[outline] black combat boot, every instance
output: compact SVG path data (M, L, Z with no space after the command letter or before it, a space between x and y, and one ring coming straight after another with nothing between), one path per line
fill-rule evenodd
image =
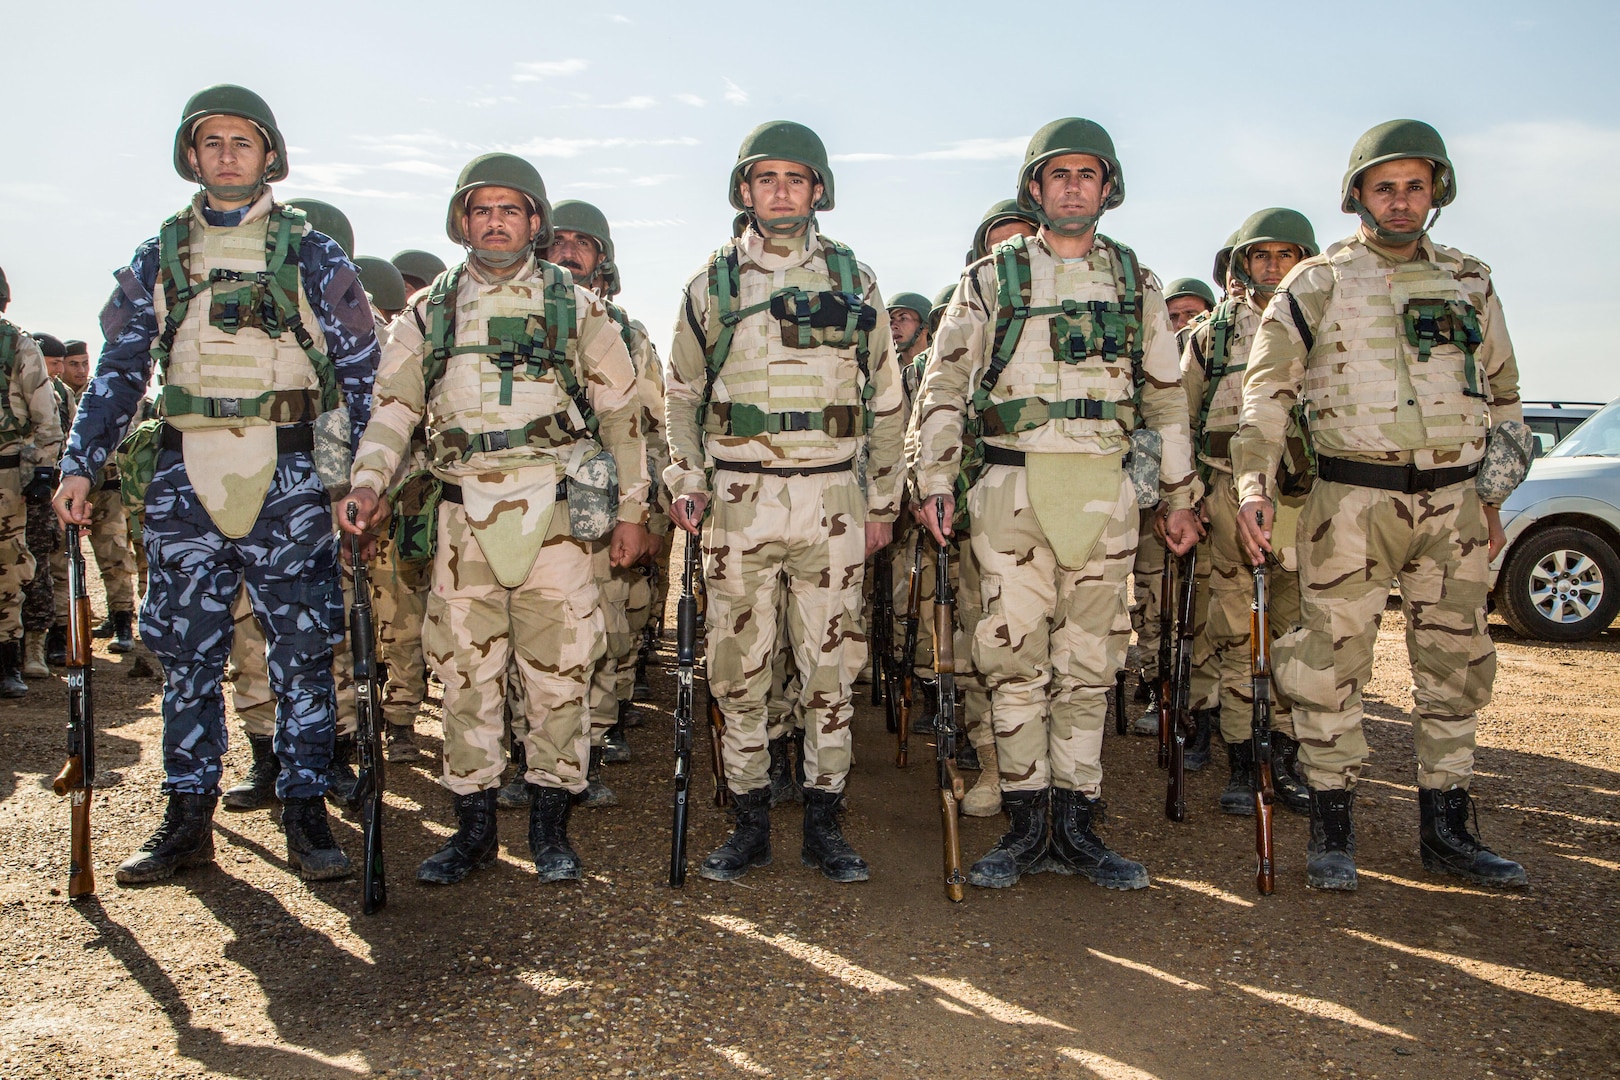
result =
M842 834L840 818L844 807L844 795L817 788L806 788L804 792L803 845L801 851L801 861L806 867L818 869L831 881L843 883L865 881L870 877L868 865L848 843Z
M1420 851L1424 867L1429 871L1455 874L1477 884L1502 888L1527 886L1527 875L1521 865L1494 853L1468 831L1466 824L1473 800L1466 789L1456 788L1445 791L1419 788L1420 819Z
M1254 816L1255 779L1253 742L1244 740L1226 744L1230 773L1228 784L1218 799L1220 809L1225 814L1239 816Z
M0 644L0 698L17 698L25 696L29 690L21 674L21 639Z
M1050 788L1036 791L1002 791L1002 807L1010 816L1010 828L989 852L972 865L968 878L971 885L988 888L1006 888L1015 885L1022 875L1039 873L1047 869L1046 858L1049 849L1048 816Z
M619 700L618 705L618 719L622 726L627 729L640 727L645 723L640 711L632 700Z
M53 667L62 667L66 665L66 625L51 627L47 633L45 650L47 663Z
M785 736L768 741L769 762L768 771L769 780L770 804L773 808L785 802L795 801L797 792L801 787L792 759L789 737Z
M1210 748L1212 731L1219 728L1220 708L1217 704L1215 708L1194 710L1193 716L1195 724L1194 734L1184 746L1184 769L1189 772L1198 772L1210 763Z
M252 752L252 764L241 781L224 792L222 802L225 809L233 811L249 811L263 808L276 800L276 783L281 771L281 763L273 748L272 736L248 734L247 738Z
M488 789L455 797L454 804L459 827L440 850L420 864L417 871L417 881L430 884L454 884L463 880L472 870L487 864L495 858L498 846L495 789Z
M1052 792L1052 833L1046 868L1061 874L1077 874L1104 888L1119 890L1143 889L1149 885L1149 875L1142 865L1121 856L1108 848L1092 829L1093 821L1100 820L1099 801L1090 799L1078 791L1054 788Z
M602 781L603 747L591 747L589 757L587 772L587 785L584 791L574 796L574 800L588 808L597 808L618 805L616 793ZM524 805L530 805L530 792L526 789L523 795L525 801ZM515 782L523 780L520 772Z
M541 883L570 880L582 880L584 875L582 863L568 840L566 830L573 800L566 789L530 785L532 798L528 838L539 879Z
M121 654L129 652L134 648L132 611L113 612L110 617L114 625L113 641L108 646L110 653Z
M1285 732L1273 731L1271 735L1273 786L1277 803L1295 814L1308 815L1310 804L1309 788L1300 776L1297 763L1299 743Z
M211 795L170 793L162 823L141 848L117 868L115 879L121 885L143 884L171 878L178 869L212 863L214 859L212 819L218 797Z
M631 750L628 742L627 731L622 719L615 722L604 734L602 748L602 760L606 763L625 763L631 761Z
M384 760L389 763L408 763L418 760L419 752L413 723L396 724L388 723L385 730L385 739Z
M981 771L982 765L977 748L958 732L959 740L955 755L956 767L961 771Z
M303 798L286 798L281 816L286 839L288 864L305 881L331 880L345 877L352 873L352 865L332 835L324 799L318 796Z
M912 734L932 734L939 701L937 680L922 678L914 679L914 701L912 727Z
M326 798L339 806L348 806L354 795L358 780L353 764L355 752L355 735L336 735L331 757L325 774L327 785Z
M1131 730L1133 734L1146 737L1157 737L1159 730L1159 704L1157 680L1147 684L1147 696L1143 713L1133 722Z
M114 637L116 630L114 614L110 611L106 619L92 630L92 638L99 639Z
M769 865L771 861L769 837L769 806L770 792L767 786L733 794L734 829L728 839L704 860L699 869L699 875L710 880L725 881L740 878L749 868Z
M1355 840L1352 816L1353 792L1341 789L1320 790L1312 788L1310 792L1310 819L1311 837L1307 849L1306 873L1308 887L1328 890L1355 891L1357 884L1354 860Z
M1138 673L1138 682L1132 697L1136 703L1147 704L1154 701L1156 679L1150 680L1146 673Z

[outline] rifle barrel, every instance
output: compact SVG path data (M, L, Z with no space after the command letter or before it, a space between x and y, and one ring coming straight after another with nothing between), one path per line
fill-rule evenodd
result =
M92 619L79 526L70 524L66 528L69 603L66 650L67 656L68 745L66 762L52 784L55 794L70 797L70 860L68 894L70 900L95 894L90 818L95 771L95 739L92 686L93 661L92 642Z

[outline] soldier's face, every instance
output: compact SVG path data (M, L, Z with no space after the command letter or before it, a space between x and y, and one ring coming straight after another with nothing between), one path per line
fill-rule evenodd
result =
M999 244L1015 236L1031 237L1036 234L1036 227L1025 220L1013 218L997 222L987 231L985 240L986 250L992 250Z
M1166 303L1172 330L1179 331L1199 315L1209 310L1208 306L1200 297L1183 295L1172 298Z
M1428 159L1414 158L1387 162L1368 169L1362 174L1359 185L1351 191L1367 209L1380 227L1395 232L1411 232L1421 229L1434 203L1433 181L1434 165Z
M554 233L553 241L547 252L547 261L568 269L579 283L586 284L592 280L603 257L595 239L587 234L571 230L557 229Z
M462 233L474 247L489 250L512 252L522 251L532 243L542 226L541 216L531 211L528 197L513 189L495 186L475 188L467 197L462 224Z
M898 347L912 341L922 328L922 321L917 313L907 308L890 309L889 313L892 339Z
M188 155L193 172L200 177L205 186L231 186L256 184L264 175L272 157L258 128L250 121L237 116L219 115L205 118L193 129L192 142Z
M47 355L44 359L47 372L50 377L55 378L61 378L63 374L65 365L62 357L51 356Z
M813 170L799 163L779 160L765 160L755 164L739 184L740 196L744 204L764 223L788 217L808 217L823 195L824 186L816 181Z
M87 385L89 377L89 359L87 354L75 354L62 360L63 368L61 377L65 383L77 392L82 392Z
M1303 253L1294 244L1266 242L1247 246L1242 253L1249 276L1263 288L1274 289L1286 275L1303 257Z
M1104 177L1105 168L1101 160L1092 155L1070 154L1049 159L1030 183L1030 194L1051 218L1087 217L1098 213L1112 185Z

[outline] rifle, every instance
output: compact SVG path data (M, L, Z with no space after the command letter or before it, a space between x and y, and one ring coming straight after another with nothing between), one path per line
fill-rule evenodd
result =
M914 662L919 636L922 569L925 529L919 528L914 548L913 562L910 571L907 610L904 622L905 631L900 662L900 714L898 719L896 767L904 768L907 764L909 745L909 733L915 688Z
M684 885L686 870L686 840L693 727L694 675L697 633L697 603L693 585L698 563L696 541L690 541L685 546L682 592L678 602L677 631L677 692L674 712L675 732L675 751L674 804L669 872L669 882L672 889Z
M1127 678L1127 672L1122 668L1115 674L1115 727L1117 735L1126 735L1128 731L1125 694Z
M943 832L944 881L947 898L954 902L963 902L966 879L963 874L958 827L958 805L965 796L965 786L956 769L954 758L957 734L955 717L954 650L955 598L949 579L949 543L939 545L936 561L936 592L934 610L935 645L935 667L939 700L934 722ZM940 532L944 531L943 506L940 510Z
M1187 740L1194 730L1190 706L1190 690L1196 609L1196 545L1183 558L1177 601L1177 628L1174 677L1172 683L1173 704L1172 709L1173 728L1168 766L1169 772L1165 810L1167 818L1178 823L1186 819L1184 750Z
M872 587L871 631L869 635L871 668L871 705L886 705L889 674L893 661L893 618L892 571L887 550L881 550L873 556ZM885 711L886 729L891 733L896 732L897 716L892 704Z
M1167 768L1170 760L1172 679L1173 669L1172 650L1174 607L1172 601L1174 590L1174 561L1166 551L1164 567L1161 572L1159 596L1158 688L1157 701L1159 714L1158 735L1159 742L1157 762L1159 769Z
M70 868L68 890L70 901L96 893L90 842L90 813L95 767L94 720L92 702L92 620L78 525L66 525L69 601L66 651L68 702L68 739L67 760L52 784L56 796L71 796Z
M1251 735L1255 772L1256 851L1258 860L1256 886L1261 895L1270 895L1274 892L1273 803L1275 795L1272 772L1272 757L1270 733L1272 723L1271 666L1267 601L1267 568L1264 561L1253 567L1254 599L1251 609L1251 668L1253 703Z
M350 534L354 594L349 630L356 698L358 777L349 805L359 811L363 839L362 912L368 915L387 905L382 832L382 811L386 777L381 741L380 686L377 679L374 628L368 568L362 554L362 537ZM351 503L348 510L349 521L356 521L356 507Z

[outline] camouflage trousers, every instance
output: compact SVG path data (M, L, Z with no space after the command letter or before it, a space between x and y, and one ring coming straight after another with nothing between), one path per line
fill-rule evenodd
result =
M421 636L426 660L443 685L444 786L458 796L499 787L507 760L505 740L509 669L522 686L524 700L521 736L526 747L526 780L541 786L583 791L589 752L588 698L592 672L605 647L604 617L594 570L599 544L578 542L569 535L566 507L556 507L543 545L522 585L508 589L497 580L460 504L441 505L434 567Z
M233 604L242 589L266 635L268 682L277 704L274 748L283 765L276 789L283 799L324 795L334 736L333 650L342 637L343 611L330 502L307 454L281 455L257 521L246 536L235 540L221 534L191 486L180 451L165 449L159 453L156 474L148 490L143 540L149 563L149 586L140 616L140 636L161 662L165 681L163 693L165 792L217 794L227 738L222 680L234 637Z
M720 471L703 536L704 566L708 595L706 660L710 687L725 716L724 765L733 792L753 791L768 784L768 705L779 636L778 612L783 610L786 634L799 680L792 706L804 730L804 766L808 784L833 792L842 792L851 761L852 685L868 651L861 623L865 551L865 497L852 471L793 477Z
M21 608L26 587L35 575L35 560L26 541L27 511L20 490L20 473L18 469L0 470L0 643L16 641L21 637L23 624Z
M371 565L372 598L376 633L377 660L386 674L381 693L383 719L390 725L412 725L426 696L426 667L422 646L422 632L431 567L405 562L397 558L392 541L385 539L379 543L376 556Z
M267 643L244 586L238 593L230 611L235 629L225 676L232 684L232 706L241 720L246 734L258 736L273 736L276 725L276 699L270 685ZM358 727L351 654L343 640L334 649L332 672L336 697L336 735L351 735ZM352 577L339 571L345 613L352 607L353 597ZM346 617L341 626L347 627Z
M1251 669L1251 617L1254 594L1254 578L1251 566L1240 548L1237 529L1238 503L1231 475L1216 471L1203 505L1209 519L1208 552L1211 561L1210 596L1207 637L1219 681L1222 738L1229 744L1249 740L1252 734L1253 688ZM1267 571L1268 624L1273 642L1299 624L1299 574L1272 562ZM1273 685L1272 729L1293 735L1293 721L1290 703Z
M92 522L89 532L90 545L103 582L109 612L134 612L136 562L128 526L128 520L116 482L114 488L94 490L90 498Z
M892 637L897 657L903 651L906 618L909 604L911 570L916 560L916 541L918 533L922 533L923 541L919 588L919 618L922 628L931 627L930 615L935 591L935 550L931 538L913 521L909 521L903 532L897 528L895 541L879 557L890 558L894 623ZM916 651L912 659L916 675L931 678L934 662L932 636L927 628L919 632Z
M49 501L25 500L26 506L26 543L34 563L34 573L25 585L21 616L23 628L30 631L44 631L66 620L66 607L57 608L53 555L64 549L61 527Z
M636 641L628 619L628 606L632 590L632 578L640 580L645 588L647 578L633 570L611 568L606 546L595 555L605 635L605 648L592 673L590 693L590 733L592 746L602 746L606 731L617 721L620 697L618 691L620 668L625 666L625 673L633 679L633 661L625 665L625 658L633 656ZM630 700L628 693L622 700Z
M1277 683L1294 701L1294 724L1309 785L1317 789L1354 787L1369 752L1363 730L1362 688L1371 674L1379 621L1393 580L1399 584L1414 684L1414 706L1410 714L1421 788L1467 787L1472 777L1477 710L1489 702L1497 658L1486 628L1485 604L1488 588L1488 528L1473 482L1411 495L1318 480L1306 501L1298 532L1302 626L1279 640L1273 654Z
M1152 544L1156 562L1150 583L1137 576L1134 588L1150 590L1144 600L1144 611L1151 610L1152 618L1144 621L1145 638L1140 651L1144 681L1149 682L1174 675L1173 662L1179 636L1179 606L1181 557L1171 555L1153 530L1151 516L1143 515L1139 545ZM1210 633L1212 554L1212 536L1208 531L1197 547L1191 673L1189 708L1196 709L1214 708L1220 700L1220 684L1215 648ZM1170 650L1172 670L1160 671L1159 652L1162 644L1161 621L1166 612L1165 603L1169 605L1171 631ZM1173 584L1175 592L1166 602L1160 597L1163 581L1162 576L1166 557L1177 563ZM1138 560L1135 573L1142 574Z
M981 573L970 542L959 542L953 546L953 559L950 570L955 581L956 623L953 644L957 685L963 692L962 727L970 743L981 749L993 743L995 736L991 720L991 700L987 682L973 661L973 642L979 625L984 617Z
M1138 642L1142 681L1150 684L1159 678L1159 658L1162 573L1166 557L1166 548L1151 527L1155 510L1140 510L1137 550L1133 567L1133 602L1130 608L1131 623Z
M656 576L659 572L655 566L641 566L629 572L629 592L626 604L626 616L629 632L629 640L624 652L618 658L615 692L618 700L625 703L633 699L634 691L636 658L646 630L653 619L657 589Z
M979 569L984 613L973 638L973 660L988 682L1003 791L1024 791L1056 786L1095 797L1102 787L1101 750L1113 673L1123 666L1131 634L1126 589L1134 557L1138 522L1133 485L1122 475L1116 508L1082 569L1063 570L1030 504L1024 468L995 464L987 468L968 496L973 529L970 543Z

